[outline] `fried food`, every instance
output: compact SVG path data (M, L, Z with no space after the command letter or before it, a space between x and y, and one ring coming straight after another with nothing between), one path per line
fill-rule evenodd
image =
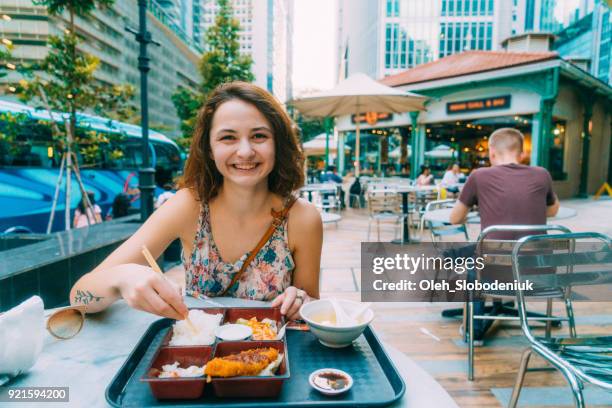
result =
M254 317L248 320L243 318L238 319L236 323L245 325L251 328L253 332L252 336L253 340L275 340L276 338L278 329L275 321L270 319L266 318L259 322L256 317Z
M206 375L212 377L257 376L272 363L274 363L278 360L279 354L278 350L274 348L259 348L255 349L251 349L223 357L218 357L211 360L206 364L205 371Z

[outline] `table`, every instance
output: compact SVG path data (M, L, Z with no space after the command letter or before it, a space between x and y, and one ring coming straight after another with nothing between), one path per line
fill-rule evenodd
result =
M69 386L70 402L61 406L88 407L108 407L104 394L106 388L149 325L160 317L129 308L124 301L119 301L104 312L94 315L88 315L84 328L75 338L68 340L57 340L47 334L42 352L34 366L27 375L23 375L10 382L7 386L16 387L39 386ZM405 382L407 390L403 398L391 407L421 407L425 406L446 407L458 407L445 390L424 370L402 353L390 346L384 345ZM265 306L269 303L230 298L216 298L215 301L230 307L241 307ZM189 307L200 307L213 306L207 301L188 297L185 301ZM28 407L38 406L48 408L48 403L33 404L27 403ZM17 407L24 404L13 404Z
M445 209L431 210L424 214L424 219L430 221L446 223L450 223L450 214L453 208L443 208ZM573 217L577 215L577 210L567 207L560 207L556 215L552 217L548 217L547 222L555 221L569 218ZM466 221L467 223L480 224L480 217L478 213L473 211L468 213Z
M312 193L315 192L321 193L324 192L329 192L336 193L337 189L340 184L330 183L314 183L312 184L307 184L300 188L300 192L306 192L308 195L308 201L312 203Z
M409 211L408 204L408 197L409 193L414 192L424 192L436 190L438 189L438 186L433 185L429 186L417 186L406 184L402 183L395 185L395 190L402 195L402 212L404 215L404 221L402 239L401 243L406 244L411 242L410 238L409 229L409 224L408 215Z

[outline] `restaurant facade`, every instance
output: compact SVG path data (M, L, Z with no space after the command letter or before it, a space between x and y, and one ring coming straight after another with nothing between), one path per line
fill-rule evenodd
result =
M429 97L425 111L390 115L379 118L375 113L339 118L337 124L339 147L351 140L356 120L360 120L360 128L373 133L391 129L401 136L401 158L397 161L409 163L410 177L415 177L424 163L441 172L451 162L459 162L463 171L468 172L474 168L490 165L488 158L488 136L496 129L503 127L518 128L525 136L525 152L524 163L546 167L553 177L555 191L562 198L592 194L605 182L612 183L612 147L611 142L612 88L575 65L560 58L556 53L545 50L546 37L528 39L534 51L470 51L449 56L382 79L381 83ZM344 167L351 160L339 160L340 168Z

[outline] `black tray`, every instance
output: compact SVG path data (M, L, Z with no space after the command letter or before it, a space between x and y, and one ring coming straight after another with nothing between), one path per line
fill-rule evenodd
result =
M137 345L106 389L106 399L113 407L170 406L174 407L219 406L227 408L268 407L324 407L328 406L373 407L389 405L402 397L405 391L405 384L374 333L368 325L362 336L353 342L353 346L341 349L332 349L322 346L310 331L301 331L287 330L286 339L291 359L290 364L291 378L286 381L278 398L268 399L238 399L218 398L208 394L197 400L158 401L153 396L148 385L139 380L147 369L159 346L174 320L162 319L151 324ZM347 393L333 397L327 397L312 389L308 382L308 377L314 370L327 367L338 368L347 372L354 378L354 385Z

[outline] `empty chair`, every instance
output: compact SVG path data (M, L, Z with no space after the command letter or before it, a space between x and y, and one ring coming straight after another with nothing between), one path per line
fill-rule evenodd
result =
M586 232L580 233L529 236L519 240L512 252L513 277L519 282L531 281L536 286L553 286L566 293L568 297L578 288L582 289L581 296L585 297L585 289L597 289L606 299L612 288L612 239L604 234ZM585 384L591 384L612 392L612 336L586 337L576 335L572 338L542 338L535 335L528 324L529 316L526 307L529 293L520 288L517 292L518 309L523 333L529 342L529 347L524 351L509 407L515 407L518 401L528 364L533 351L562 373L572 390L576 407L584 407L585 403L582 391ZM543 269L553 268L554 273L533 273ZM542 249L542 244L547 244L546 251L534 251L534 245ZM569 243L569 251L563 249L564 243Z
M396 224L396 226L400 225L404 218L401 208L401 198L397 191L391 188L383 188L381 189L369 188L367 192L367 197L369 216L367 238L368 242L370 238L371 226L372 222L376 222L377 234L377 240L380 241L380 221L390 221Z
M489 238L493 233L502 232L529 233L534 232L538 233L559 232L570 233L569 229L563 226L553 225L500 225L488 227L481 232L477 241L476 250L476 256L483 258L485 267L482 271L478 271L476 278L481 283L491 279L491 271L495 270L496 278L512 281L512 252L515 242L511 240L498 240ZM500 302L504 300L514 301L517 293L511 292L492 292L482 291L481 296L499 302L493 306L497 313L493 315L475 314L473 294L470 291L466 309L465 322L468 328L466 332L468 344L468 380L474 380L474 324L475 320L493 321L498 320L510 320L519 321L518 311ZM530 297L536 299L544 299L546 303L546 315L533 312L527 312L529 320L541 321L546 323L546 337L550 336L552 322L568 321L570 337L575 335L575 327L571 300L567 297L565 292L561 291L554 287L542 287L538 290L529 293ZM552 317L552 299L560 299L565 303L567 317Z

